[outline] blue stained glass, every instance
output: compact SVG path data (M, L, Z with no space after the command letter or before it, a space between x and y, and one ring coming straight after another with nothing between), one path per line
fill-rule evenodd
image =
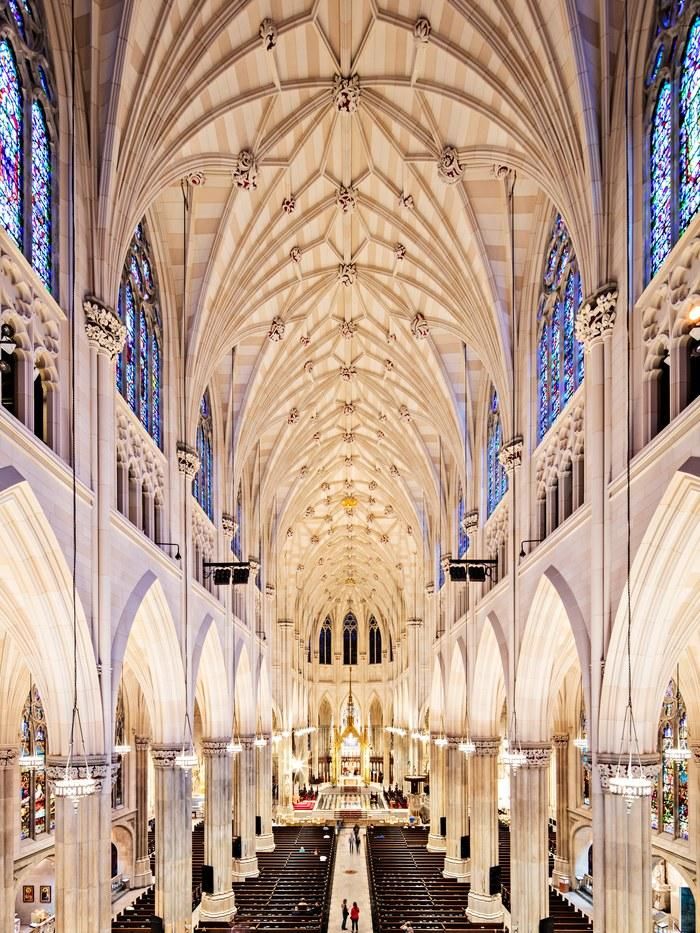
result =
M212 457L212 448L210 440L207 439L205 448L206 458L206 505L205 510L210 519L213 519L213 506L212 483L213 466Z
M458 502L457 516L458 530L458 559L463 559L469 547L469 538L463 525L465 514L465 505L463 496L460 494Z
M148 328L145 313L142 308L139 319L139 416L142 423L147 430L149 426L149 341Z
M158 339L155 333L151 336L151 433L156 443L161 447L161 417L160 408L161 372L160 349Z
M575 356L574 339L575 317L576 275L570 274L567 280L564 303L563 350L563 399L561 403L565 406L574 392L576 375L575 368Z
M123 356L124 352L123 350L117 354L116 365L116 385L119 392L123 393ZM119 292L117 309L119 318L123 323L124 319L122 301L122 289L120 288Z
M130 263L130 272L136 286L139 291L143 290L142 289L142 282L141 275L139 267L139 263L134 255L132 255Z
M39 66L38 71L40 83L43 91L47 98L51 100L51 93L47 76L43 67Z
M492 394L487 436L487 515L489 517L501 500L507 489L507 477L504 468L499 461L499 452L502 446L502 429L499 412L498 397L494 389Z
M670 82L666 81L660 88L652 122L650 179L651 201L651 269L652 275L657 272L671 247L671 178L672 152L671 141L672 127L671 112L672 90Z
M200 468L194 476L192 489L194 497L201 504L200 490L201 484L201 477L203 469L203 434L201 424L197 428L196 443L196 448L200 463Z
M583 343L575 339L576 359L576 379L579 386L583 383L585 372L585 351ZM577 311L580 308L582 303L582 288L580 275L576 274L576 288L575 307Z
M127 283L125 287L126 321L126 343L125 347L126 359L126 399L133 411L137 411L136 396L136 316L134 296L131 284Z
M196 439L197 451L200 462L200 468L193 484L193 494L209 518L213 520L213 455L209 395L205 392L200 403L200 415Z
M0 222L18 246L22 247L23 181L22 146L23 131L22 100L15 56L7 39L0 41Z
M19 31L23 39L26 39L26 33L24 19L17 0L8 0L8 4Z
M557 418L561 409L561 356L562 348L561 319L562 313L561 302L557 301L553 309L550 331L550 425Z
M549 388L548 384L549 362L549 325L545 323L542 326L538 343L537 354L538 396L538 441L542 439L549 426Z
M143 277L147 290L151 293L154 289L154 283L150 264L147 258L144 257L142 264Z
M696 17L690 30L684 56L680 84L680 108L679 165L680 175L679 212L680 232L685 230L700 206L700 17Z
M51 186L52 182L51 159L48 131L43 106L38 100L32 102L32 173L31 214L32 244L31 248L32 264L49 291L51 291L52 273Z
M664 46L660 45L658 49L652 66L646 80L646 86L649 87L653 84L657 77L663 60L664 50Z

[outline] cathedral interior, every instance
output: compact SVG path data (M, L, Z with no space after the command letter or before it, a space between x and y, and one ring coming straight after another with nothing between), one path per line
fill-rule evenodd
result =
M700 916L700 0L0 0L0 932L322 933L340 928L379 933L553 933L695 933Z

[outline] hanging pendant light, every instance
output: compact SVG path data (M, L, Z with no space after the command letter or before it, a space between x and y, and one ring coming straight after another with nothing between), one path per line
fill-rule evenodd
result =
M185 714L185 724L183 732L183 740L181 752L175 759L175 764L183 770L188 771L194 770L198 765L198 758L195 752L189 712ZM187 737L189 731L189 741Z
M588 750L588 743L586 723L583 707L583 701L581 705L579 728L578 735L573 740L573 745L583 753Z
M131 746L128 744L117 744L113 746L113 753L122 757L130 753L131 751Z
M226 749L229 754L234 755L242 752L242 745L240 741L234 738L228 745Z
M460 742L458 746L459 750L468 756L473 755L476 751L476 747L474 743L471 739L467 737Z

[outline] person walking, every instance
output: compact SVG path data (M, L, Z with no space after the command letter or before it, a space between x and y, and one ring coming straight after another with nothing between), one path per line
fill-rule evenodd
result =
M347 921L349 914L349 910L347 902L347 899L344 898L341 905L342 921L341 929L346 931L347 927Z
M351 925L351 929L352 933L358 933L358 925L360 913L359 908L357 902L353 902L353 904L350 913Z
M355 842L356 850L359 855L360 852L361 838L359 834L360 833L358 833L355 838Z
M349 837L349 850L352 855L354 853L355 843L355 838L353 834L351 833Z

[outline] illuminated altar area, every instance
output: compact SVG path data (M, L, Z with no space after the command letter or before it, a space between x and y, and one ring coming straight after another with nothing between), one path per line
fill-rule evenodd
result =
M359 730L355 724L355 707L352 692L352 684L350 680L349 695L344 714L344 726L334 728L331 768L331 781L334 785L344 788L357 787L361 784L368 787L370 780L370 766L369 743L366 725Z

